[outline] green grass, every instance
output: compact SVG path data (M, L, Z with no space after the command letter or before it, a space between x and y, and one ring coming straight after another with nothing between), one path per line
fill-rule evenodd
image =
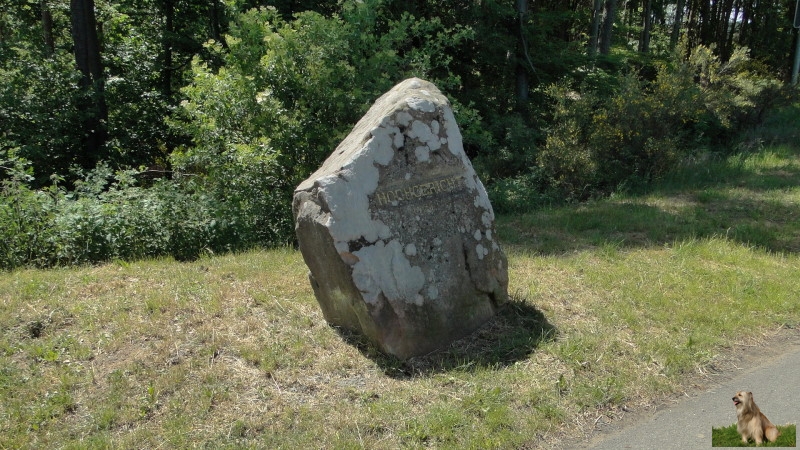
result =
M712 428L712 447L757 447L752 438L747 445L743 443L741 437L737 431L737 425L734 424L727 427L719 428ZM778 425L777 427L780 433L779 437L774 443L766 441L759 446L763 447L796 447L796 425L790 425L782 426Z
M160 260L117 263L94 267L12 271L0 274L0 448L218 448L545 448L591 431L598 420L611 421L626 411L655 403L687 387L713 367L724 367L726 356L739 347L756 345L777 332L796 333L800 322L800 149L781 142L766 141L761 149L729 158L714 158L689 166L650 190L589 203L499 219L498 230L509 258L512 303L484 328L438 353L404 362L380 355L367 343L327 326L315 301L300 254L290 248L208 258L189 263Z

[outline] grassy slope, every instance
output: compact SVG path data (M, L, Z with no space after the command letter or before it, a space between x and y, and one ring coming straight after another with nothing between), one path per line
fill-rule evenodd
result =
M0 448L96 447L141 448L167 447L352 448L435 447L439 448L546 447L563 432L589 431L598 420L612 420L622 409L635 408L678 390L735 345L756 343L777 329L800 326L800 151L795 147L768 142L765 151L688 168L652 192L500 219L499 228L510 261L512 304L493 323L445 351L404 364L377 354L372 348L325 325L312 294L301 257L293 250L264 251L181 264L165 260L44 271L24 270L0 274ZM796 133L796 123L782 132Z

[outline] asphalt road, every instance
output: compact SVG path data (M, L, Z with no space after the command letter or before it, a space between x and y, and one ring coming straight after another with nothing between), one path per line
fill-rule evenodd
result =
M765 415L776 425L800 424L800 339L794 339L788 342L781 343L781 348L775 356L760 360L757 365L750 367L740 367L719 382L713 384L706 389L674 404L664 406L654 414L613 432L596 434L591 441L577 447L591 449L641 449L711 449L711 428L726 427L736 422L735 408L731 399L737 391L745 390L753 392L754 399Z

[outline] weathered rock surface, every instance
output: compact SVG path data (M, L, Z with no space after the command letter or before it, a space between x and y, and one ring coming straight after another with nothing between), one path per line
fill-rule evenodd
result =
M319 169L294 190L293 210L300 249L310 272L309 279L327 322L365 335L385 352L403 359L430 352L470 333L494 315L498 307L507 300L507 261L495 238L494 214L485 190L463 150L462 138L448 101L433 84L414 78L403 81L381 97Z

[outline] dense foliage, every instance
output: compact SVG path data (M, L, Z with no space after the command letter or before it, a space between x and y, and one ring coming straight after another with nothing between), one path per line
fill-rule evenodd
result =
M466 149L487 185L497 211L521 211L543 204L603 195L657 178L696 153L724 146L737 129L758 123L766 110L795 92L785 87L795 32L790 29L794 6L785 0L712 2L659 1L586 3L470 1L346 0L309 1L201 0L0 0L0 121L3 125L0 137L0 267L47 266L169 254L187 260L200 254L291 242L290 192L325 158L378 96L405 77L418 76L434 82L451 98L463 135Z

